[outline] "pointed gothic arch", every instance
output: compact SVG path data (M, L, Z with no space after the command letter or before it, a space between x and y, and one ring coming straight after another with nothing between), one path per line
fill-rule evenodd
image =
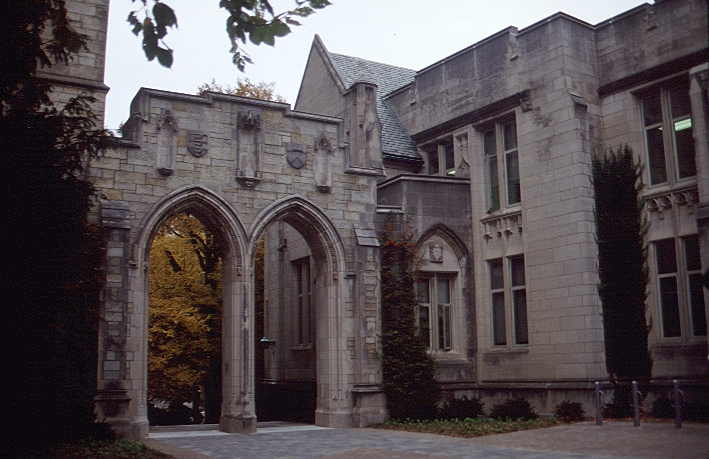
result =
M446 372L441 367L455 360L465 361L471 343L470 328L465 325L467 320L473 320L466 311L470 298L470 289L467 284L470 278L468 262L469 258L467 249L463 241L448 226L441 224L435 224L422 233L416 242L415 248L420 258L418 288L419 306L417 317L419 328L425 329L429 336L429 346L437 362L439 372Z
M244 272L243 262L247 239L241 222L231 205L213 192L201 186L189 186L172 192L159 201L145 214L140 223L132 249L133 260L142 268L131 289L135 300L130 326L135 332L128 346L139 356L140 368L131 368L132 389L128 394L137 404L136 414L147 424L147 380L148 290L148 267L150 248L157 229L170 217L182 212L188 212L196 216L215 234L222 248L223 268L222 366L222 411L220 425L221 430L241 432L255 430L255 419L253 401L253 368L250 357L253 353L252 315L247 276Z
M431 239L434 235L438 236L446 242L451 248L455 254L462 268L467 260L468 253L468 249L462 239L451 229L447 226L442 224L435 224L422 233L417 239L415 246L416 250L420 253L423 248L423 244L427 241Z
M327 258L331 271L333 280L337 280L338 276L347 271L346 263L347 259L343 241L334 225L324 212L311 202L299 196L290 196L276 201L262 211L249 232L251 236L249 253L253 255L255 246L258 242L265 228L274 221L283 220L297 230L309 241L318 241L312 248L322 251Z
M292 196L277 201L262 211L249 232L251 236L250 245L251 266L253 266L256 246L267 228L277 222L285 222L303 237L307 243L319 268L314 275L317 288L315 295L317 299L315 328L316 332L315 352L316 366L316 396L315 424L325 426L352 426L352 402L346 389L347 384L346 375L353 364L347 352L342 351L347 348L347 336L351 331L352 324L346 319L345 306L342 293L343 285L343 274L347 272L346 253L343 242L338 230L324 212L311 202L299 196Z

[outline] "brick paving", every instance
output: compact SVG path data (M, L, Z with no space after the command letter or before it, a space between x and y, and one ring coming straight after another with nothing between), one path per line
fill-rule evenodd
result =
M177 459L370 459L374 458L397 459L561 459L618 458L709 459L709 424L684 423L681 429L676 429L673 422L649 422L634 428L632 422L612 421L599 426L592 422L587 422L519 432L467 439L427 434L371 429L329 429L312 426L280 423L260 423L258 432L253 434L228 434L214 430L153 429L145 442L149 446L173 455Z

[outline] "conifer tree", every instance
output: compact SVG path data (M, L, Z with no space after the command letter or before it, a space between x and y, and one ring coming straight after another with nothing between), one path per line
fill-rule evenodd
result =
M598 291L602 303L607 371L612 380L619 385L616 390L616 406L627 407L627 392L622 389L631 380L648 381L651 375L652 362L648 349L649 326L646 320L646 288L648 283L647 250L644 240L647 226L643 216L643 204L640 194L643 186L641 176L642 168L639 162L634 162L632 150L627 145L601 158L594 158L592 165L595 200L596 233L599 261L599 281Z
M71 65L72 56L86 47L87 37L78 33L68 24L64 0L39 0L30 2L14 2L6 11L4 40L0 52L0 61L3 65L0 92L0 154L3 160L4 214L0 233L5 244L2 280L6 322L10 331L8 341L16 352L9 356L5 371L9 375L5 389L8 401L5 406L12 426L31 427L42 433L35 443L84 435L93 427L93 391L96 387L98 305L102 276L99 265L102 258L100 229L88 221L88 212L96 196L94 188L85 175L86 162L101 150L107 137L91 107L95 100L90 94L81 94L62 106L55 105L50 98L51 83L35 77L39 68L54 65Z

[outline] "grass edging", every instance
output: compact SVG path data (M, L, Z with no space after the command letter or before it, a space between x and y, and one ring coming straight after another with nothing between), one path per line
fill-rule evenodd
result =
M22 457L27 459L34 458L90 459L165 459L172 458L172 456L148 447L139 442L124 439L110 440L85 439L76 441L62 443L45 447L38 451L34 451Z
M541 418L533 420L499 420L487 417L472 418L444 420L440 419L426 420L410 419L400 420L389 420L369 427L373 428L426 433L468 438L549 427L560 424L555 418Z

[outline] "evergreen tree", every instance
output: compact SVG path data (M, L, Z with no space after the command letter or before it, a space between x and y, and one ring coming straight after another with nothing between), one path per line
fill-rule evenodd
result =
M384 231L380 234L381 254L382 337L382 358L384 389L387 399L387 406L391 417L397 419L411 418L416 419L432 418L435 414L439 393L438 383L434 379L434 363L423 340L419 336L415 319L417 304L415 285L415 254L411 233L406 227L400 236L394 235L394 224L386 224Z
M632 151L627 145L603 158L594 158L592 165L595 202L596 233L599 261L599 281L598 291L602 303L607 371L613 381L624 386L631 380L648 381L651 375L652 362L648 349L648 339L649 327L646 320L646 289L648 281L647 250L644 240L647 226L643 217L643 203L639 195L643 186L641 178L642 166L633 159ZM616 391L616 405L627 407L627 392L619 386Z
M106 135L91 108L94 99L88 94L79 95L61 108L50 101L50 83L36 78L37 69L44 66L69 64L73 54L85 47L87 37L77 33L68 25L64 0L38 0L13 3L4 16L5 32L0 58L3 65L0 92L0 152L3 160L5 211L0 233L5 244L2 280L8 320L10 344L15 351L10 355L6 391L10 398L6 408L12 426L31 427L42 434L35 442L67 439L86 434L93 426L93 390L96 386L98 299L101 282L101 234L98 227L89 223L87 215L96 192L83 173L88 160L102 148Z

